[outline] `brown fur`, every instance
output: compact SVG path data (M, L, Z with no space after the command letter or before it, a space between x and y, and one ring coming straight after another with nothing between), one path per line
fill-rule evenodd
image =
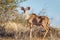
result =
M29 24L34 25L36 25L36 27L39 23L39 27L40 25L44 26L45 23L46 26L50 24L49 19L48 17L44 16L37 16L36 14L32 14L28 20ZM33 22L37 23L38 24L33 24L35 23ZM33 21L34 19L34 22Z

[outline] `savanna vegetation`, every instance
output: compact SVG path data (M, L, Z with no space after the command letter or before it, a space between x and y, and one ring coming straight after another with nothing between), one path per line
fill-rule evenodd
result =
M17 8L18 1L16 0L0 0L0 40L30 40L30 30L29 26L26 25L28 24L26 20L24 20L24 14L20 14L16 8ZM45 38L45 40L60 40L60 28L55 28L52 26L49 27L49 32L47 34ZM42 39L44 35L45 31L41 26L39 27L36 26L31 29L33 29L32 34L32 40L42 40ZM23 2L27 1L25 0L20 0L20 3Z

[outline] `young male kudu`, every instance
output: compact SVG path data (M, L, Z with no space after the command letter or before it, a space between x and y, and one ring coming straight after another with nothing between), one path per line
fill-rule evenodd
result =
M50 23L50 21L48 17L44 16L38 16L35 14L33 14L29 15L28 12L30 9L30 7L27 7L26 9L23 7L21 7L21 10L23 10L25 15L26 15L25 18L26 21L27 19L29 26L30 24L30 28L32 31L31 27L32 29L33 25L40 26L40 25L46 30L45 34L43 38L45 38L49 30L49 27L48 27ZM31 35L30 36L31 38Z

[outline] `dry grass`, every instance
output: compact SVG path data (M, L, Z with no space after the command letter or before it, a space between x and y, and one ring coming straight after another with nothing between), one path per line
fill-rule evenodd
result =
M12 20L7 22L1 23L0 24L0 40L30 40L29 35L30 37L30 29L28 25L27 27L27 24L25 20L24 21L24 17L21 17L24 15L20 15L17 19L16 17L16 20ZM49 31L46 37L45 36L45 40L60 40L60 29L51 27L49 27ZM42 39L44 35L45 31L41 26L39 27L33 27L32 30L33 30L32 33L32 40L42 40ZM3 19L3 18L2 17L2 19ZM0 22L1 22L1 21L0 20Z
M29 40L30 38L29 39L30 34L29 36L30 32L29 29L30 31L29 27L24 26L20 23L10 22L5 23L4 25L0 25L0 40ZM49 27L50 29L45 39L46 40L59 40L60 38L60 30L57 29L59 28L55 28ZM41 26L39 27L33 27L32 30L33 28L32 36L32 40L42 40L43 36L45 32L45 31Z

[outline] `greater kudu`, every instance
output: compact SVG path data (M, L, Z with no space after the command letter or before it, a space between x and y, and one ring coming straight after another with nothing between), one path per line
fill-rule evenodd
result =
M21 10L23 10L25 15L27 16L25 17L28 22L29 26L30 24L30 29L34 26L32 25L40 26L41 25L46 31L46 32L43 38L45 38L49 30L49 27L48 27L50 23L50 21L48 17L46 16L39 16L33 13L34 14L29 15L28 12L30 9L30 7L27 7L26 9L23 7L21 7Z

